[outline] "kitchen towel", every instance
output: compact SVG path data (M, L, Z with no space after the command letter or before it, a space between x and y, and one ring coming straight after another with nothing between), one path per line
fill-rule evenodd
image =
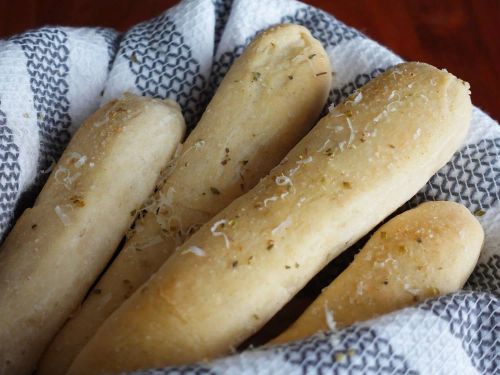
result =
M43 27L0 41L0 237L4 237L24 208L31 204L74 131L86 117L102 104L126 91L161 98L169 97L179 102L189 127L194 127L214 91L233 61L259 31L279 23L296 23L306 26L323 44L330 57L334 72L334 84L328 101L336 105L356 89L391 66L402 61L398 56L323 11L293 0L184 0L155 18L137 25L123 34L104 28ZM340 330L318 334L308 339L277 347L252 349L207 363L145 371L138 374L408 374L495 374L500 370L500 126L479 109L474 108L471 129L464 145L405 207L409 208L428 200L448 200L462 203L478 217L486 232L485 243L477 266L463 291L423 302L415 306Z

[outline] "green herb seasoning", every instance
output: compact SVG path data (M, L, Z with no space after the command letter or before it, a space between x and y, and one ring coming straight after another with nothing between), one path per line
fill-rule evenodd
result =
M259 80L261 76L261 73L259 72L252 72L252 81L255 82Z
M139 63L139 62L135 53L136 52L132 53L130 57L130 61L134 63Z
M475 216L480 217L484 216L486 212L484 210L480 209L479 209L475 211L474 214Z

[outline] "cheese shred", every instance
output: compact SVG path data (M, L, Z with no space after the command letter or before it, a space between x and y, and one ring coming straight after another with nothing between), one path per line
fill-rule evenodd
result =
M223 219L218 221L213 224L210 230L213 236L217 237L221 235L224 239L226 248L230 248L230 243L229 239L225 233L217 230L220 227L224 228L223 227L228 224L227 220Z

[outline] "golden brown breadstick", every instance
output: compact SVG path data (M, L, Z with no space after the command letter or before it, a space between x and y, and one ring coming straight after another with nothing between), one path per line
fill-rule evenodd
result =
M464 207L456 203L448 202L428 202L397 216L377 230L347 269L336 278L289 328L270 343L277 344L305 338L319 331L325 331L331 328L341 328L359 321L363 321L411 305L420 300L457 291L463 286L477 262L484 237L484 233L477 219Z
M328 56L319 42L312 37L307 29L294 25L283 25L269 30L259 35L229 70L199 123L184 144L182 154L178 159L166 182L156 196L158 202L149 205L144 217L137 222L134 231L121 252L80 309L57 336L41 361L39 374L51 375L64 374L74 358L104 320L131 294L158 269L165 260L185 238L233 200L255 185L308 131L325 105L331 82L331 71Z
M68 374L109 373L173 364L186 363L225 354L259 329L266 322L327 263L361 237L416 193L435 172L446 163L463 141L470 123L471 107L468 86L450 74L425 64L407 63L396 66L370 82L323 118L308 135L291 150L287 157L249 192L232 203L201 228L176 251L153 276L110 316L76 358Z
M131 211L141 206L151 193L162 168L167 165L184 133L185 125L178 104L171 102L126 95L122 99L111 102L95 113L78 129L38 197L33 208L27 209L19 219L0 250L0 374L30 374L46 345L83 298L112 255L132 220Z

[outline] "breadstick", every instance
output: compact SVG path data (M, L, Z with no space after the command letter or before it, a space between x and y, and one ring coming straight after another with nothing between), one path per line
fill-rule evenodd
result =
M185 142L182 153L157 196L157 203L150 204L143 218L137 223L133 234L122 251L80 309L57 336L41 362L40 374L64 374L74 358L100 325L120 304L154 273L174 250L190 234L233 200L255 185L260 177L265 176L310 129L325 104L331 83L331 70L328 57L320 43L312 37L307 29L294 25L284 25L269 30L259 35L229 70L199 123Z
M188 239L143 286L110 316L76 358L68 374L111 374L125 371L208 359L227 353L259 329L328 262L364 235L417 192L434 173L447 162L463 140L469 127L471 108L468 86L450 74L425 64L407 63L396 66L370 82L323 118L304 139L297 144L277 167L248 193L234 201Z
M178 104L171 102L126 95L122 99L111 102L95 113L79 128L55 167L33 207L24 212L7 238L0 251L0 374L30 374L47 344L85 295L114 252L132 220L131 211L141 206L151 193L162 168L167 165L184 133L185 125Z
M270 343L277 344L305 338L317 332L340 328L409 306L421 300L457 291L463 286L477 262L484 237L484 233L477 219L463 206L450 202L431 202L425 203L394 218L377 230L348 268L337 277L290 327Z

